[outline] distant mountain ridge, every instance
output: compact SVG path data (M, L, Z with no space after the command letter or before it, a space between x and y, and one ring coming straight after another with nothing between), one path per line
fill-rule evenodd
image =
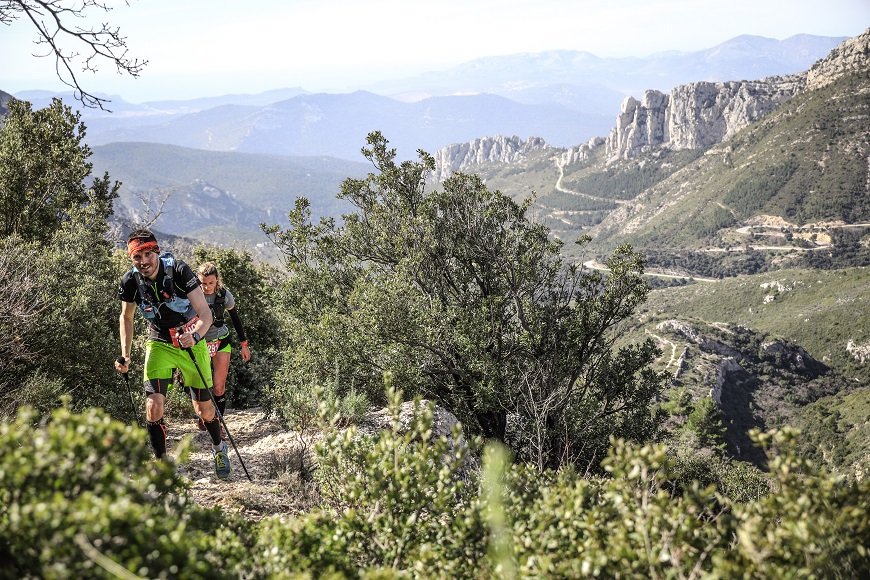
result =
M488 57L474 60L448 70L431 72L415 77L370 85L366 89L383 94L400 94L407 91L418 94L443 95L462 93L493 93L523 102L543 102L528 96L535 93L552 100L559 99L563 91L573 90L581 99L594 92L618 95L614 100L649 89L667 91L676 85L700 81L715 82L764 78L768 76L791 74L803 71L849 37L828 37L800 34L781 40L743 34L706 50L687 52L672 51L653 54L647 57L603 58L588 52L561 50ZM553 91L545 88L555 86L563 89ZM570 107L569 100L562 99L561 103Z
M577 133L599 132L610 123L604 115L591 115L569 110L559 105L525 105L494 95L436 97L413 103L406 103L364 91L348 94L305 94L262 107L225 105L177 117L156 125L136 125L117 129L89 124L88 141L95 145L123 141L149 141L212 150L301 156L324 155L358 161L366 134L379 129L399 148L402 158L413 157L418 148L433 151L447 144L511 131L526 135L541 133L550 135L550 142L565 145L575 142Z
M8 111L7 104L10 98L13 98L13 96L1 90L0 91L0 116L5 116Z
M703 252L694 258L694 268L705 263L706 275L728 269L730 251L751 245L779 252L782 260L823 262L848 249L831 245L834 237L847 244L853 263L867 252L870 210L866 154L870 145L870 30L834 48L829 55L799 74L756 81L700 82L675 87L669 94L648 90L641 101L628 98L607 140L598 138L568 149L528 140L493 137L447 147L438 152L436 172L440 179L457 170L482 173L487 182L518 198L536 193L535 213L559 236L569 240L582 232L594 235L596 246L605 249L627 242L660 254L694 248ZM813 258L813 250L829 250Z
M693 81L730 81L804 70L843 39L800 35L781 41L759 37L741 36L704 51L661 53L643 58L601 58L586 52L556 51L479 59L448 70L380 84L347 94L309 94L298 88L255 95L231 95L187 101L166 101L134 105L113 97L113 115L91 110L82 111L91 145L120 141L146 141L217 150L293 155L327 155L357 161L364 137L370 130L380 129L397 148L401 158L413 158L418 147L433 152L447 145L495 135L543 138L548 144L568 147L608 133L623 97L646 89L669 90L672 85ZM19 96L34 99L34 103L46 103L47 95L28 92Z

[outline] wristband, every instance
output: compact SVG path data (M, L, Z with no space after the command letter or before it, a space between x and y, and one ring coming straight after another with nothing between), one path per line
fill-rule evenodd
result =
M192 334L193 337L196 343L200 342L202 338L201 336L198 332L194 331Z
M246 340L240 342L240 346L248 347L248 341Z

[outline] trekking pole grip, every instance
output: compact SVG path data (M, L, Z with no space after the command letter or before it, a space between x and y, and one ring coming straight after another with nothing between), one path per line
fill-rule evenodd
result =
M116 360L117 363L121 365L125 365L127 362L125 358L123 356L119 356ZM124 378L127 379L129 372L124 372L126 373L121 373Z

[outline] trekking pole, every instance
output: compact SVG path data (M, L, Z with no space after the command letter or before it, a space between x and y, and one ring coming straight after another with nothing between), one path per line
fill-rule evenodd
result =
M190 348L185 348L192 361L209 395L214 407L215 412L219 419L226 433L231 444L236 453L240 463L249 481L252 482L252 478L249 474L244 462L241 457L233 438L225 423L224 419L217 406L217 403L211 389L207 387L207 382L196 361L194 354Z
M137 423L140 427L144 427L141 422L139 415L136 411L136 407L132 393L129 384L129 373L125 372L126 373L121 373L124 380L125 385L129 395L131 404L131 409L135 418ZM118 357L117 362L123 366L126 362L123 357Z

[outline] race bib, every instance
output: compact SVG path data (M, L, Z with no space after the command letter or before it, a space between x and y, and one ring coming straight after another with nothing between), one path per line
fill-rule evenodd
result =
M220 346L221 340L216 340L212 341L208 341L207 343L209 354L212 358L217 353Z
M191 320L182 325L183 333L191 332L197 322L198 322L199 318L198 316L194 316Z
M170 328L169 333L172 343L174 347L179 348L178 335L185 333L192 331L191 330L199 319L196 315L192 319L181 326L176 328Z

